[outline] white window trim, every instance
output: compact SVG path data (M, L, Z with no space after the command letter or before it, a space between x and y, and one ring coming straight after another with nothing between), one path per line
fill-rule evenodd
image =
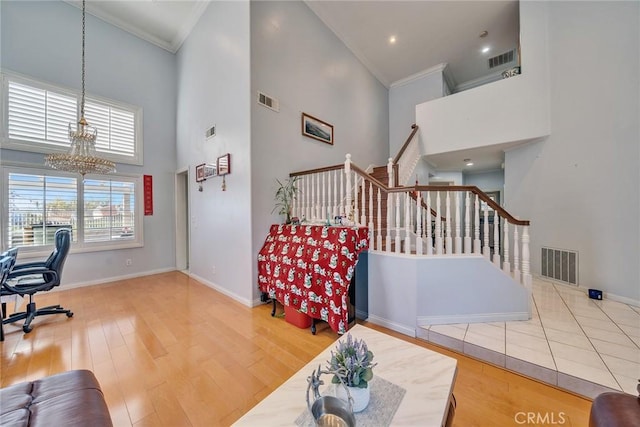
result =
M144 230L143 179L142 175L121 173L109 175L85 175L89 178L103 179L122 178L135 182L136 206L135 227L137 239L130 241L110 241L90 243L80 242L72 242L70 253L85 253L144 247ZM56 171L37 164L14 162L3 162L0 168L0 173L2 180L0 187L1 194L0 201L0 229L1 246L3 251L9 249L6 245L7 231L5 222L8 206L8 173L49 173L53 171L56 176L74 177L81 181L80 175ZM27 246L21 247L19 253L21 258L31 258L47 256L51 251L54 245L41 245L43 246L31 247ZM78 211L79 215L83 213L83 192L78 192Z
M63 94L77 98L79 107L81 92L74 89L41 81L7 70L0 70L2 85L2 97L0 111L1 117L0 140L2 148L8 149L46 154L67 152L68 147L56 147L8 137L8 83L12 81L30 86ZM135 116L135 131L136 135L134 156L121 156L100 152L100 156L118 163L137 165L143 165L143 109L141 107L86 93L87 102L95 101L116 108L133 112Z

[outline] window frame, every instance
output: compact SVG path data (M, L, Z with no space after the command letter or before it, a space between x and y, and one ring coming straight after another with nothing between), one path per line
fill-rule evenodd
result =
M72 242L71 253L83 253L144 247L144 232L143 179L142 175L130 174L86 175L88 179L117 180L134 183L135 206L136 212L134 219L134 239L117 241L84 242L84 188L82 178L77 174L62 172L39 165L15 162L5 162L0 167L0 174L2 181L0 188L1 193L0 226L0 246L3 251L8 249L7 244L9 197L9 181L8 177L10 173L32 174L72 178L76 178L77 197L78 241ZM20 246L20 256L26 258L47 256L51 251L53 244L36 246Z
M62 86L49 83L28 77L11 71L1 70L2 97L0 110L1 116L0 140L2 148L14 150L46 154L57 153L66 153L70 146L57 146L53 144L44 143L15 138L9 138L8 131L8 98L10 81L20 84L77 98L77 118L80 113L81 91ZM96 103L105 105L109 107L134 113L134 127L135 135L133 156L120 155L103 151L99 151L100 156L121 164L143 165L143 111L141 107L95 95L86 93L86 103Z

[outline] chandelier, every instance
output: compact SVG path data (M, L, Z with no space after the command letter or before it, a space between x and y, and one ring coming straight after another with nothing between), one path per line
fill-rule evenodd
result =
M82 88L80 112L80 118L74 131L71 122L69 125L69 132L70 148L67 153L56 153L45 156L45 164L50 167L59 170L78 173L84 177L85 174L105 174L115 172L115 165L112 161L97 156L95 146L97 135L97 129L89 125L84 116L85 100L85 0L83 0L82 7Z

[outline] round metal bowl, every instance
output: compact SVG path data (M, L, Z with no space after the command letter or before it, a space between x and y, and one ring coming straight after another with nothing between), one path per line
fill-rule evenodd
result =
M314 401L311 407L311 412L317 426L326 427L355 427L355 417L352 411L350 410L348 402L333 396L322 396Z

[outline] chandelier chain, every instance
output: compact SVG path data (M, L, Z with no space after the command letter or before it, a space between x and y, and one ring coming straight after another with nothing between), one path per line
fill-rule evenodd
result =
M81 84L82 88L81 103L81 118L84 118L85 96L85 0L83 0L82 13L82 63Z

